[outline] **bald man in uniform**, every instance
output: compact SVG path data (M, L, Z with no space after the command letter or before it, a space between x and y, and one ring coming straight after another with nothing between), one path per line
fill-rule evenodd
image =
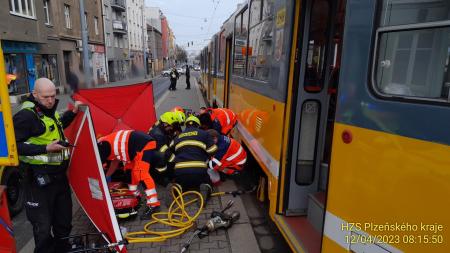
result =
M23 104L21 109L13 118L15 132L20 162L25 171L26 176L24 181L26 198L25 206L27 217L33 227L35 246L34 252L65 252L69 250L70 246L67 240L61 240L61 238L69 236L71 230L72 210L71 193L66 173L70 154L68 148L57 142L67 141L62 130L71 123L75 117L81 102L76 101L73 110L65 112L61 117L57 111L58 99L56 99L56 88L52 81L46 78L36 79L34 90Z

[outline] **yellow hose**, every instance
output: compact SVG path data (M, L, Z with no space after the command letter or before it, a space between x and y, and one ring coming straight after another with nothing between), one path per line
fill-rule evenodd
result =
M174 237L181 235L193 226L195 221L198 217L203 209L204 205L204 201L202 195L196 191L191 191L183 192L177 187L172 187L171 192L174 199L167 212L152 213L152 220L144 225L144 231L130 232L125 235L125 237L129 243L140 243L161 242ZM185 208L196 201L200 201L200 207L194 215L189 215ZM159 231L151 230L151 226L158 223L163 224L173 228L166 231ZM189 196L190 194L198 197L185 202L185 197ZM211 196L225 195L225 192L219 192L217 193L213 193Z

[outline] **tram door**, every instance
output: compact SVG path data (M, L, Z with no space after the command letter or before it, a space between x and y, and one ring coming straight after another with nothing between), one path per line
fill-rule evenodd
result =
M208 84L207 93L207 100L210 101L211 99L212 94L211 93L213 79L212 76L212 66L213 66L211 62L211 53L208 49L207 58L208 59L207 62L208 66L207 71L207 80Z
M343 11L345 7L345 0L308 0L303 11L304 21L299 23L304 25L303 29L299 29L296 67L296 80L298 84L298 89L294 103L294 121L292 149L292 161L290 171L287 176L289 181L287 203L285 210L285 215L306 215L317 229L321 230L323 222L323 213L326 200L326 193L329 157L329 149L334 120L334 105L333 101L336 92L338 76L341 45L340 41L343 24ZM314 214L314 210L320 210Z

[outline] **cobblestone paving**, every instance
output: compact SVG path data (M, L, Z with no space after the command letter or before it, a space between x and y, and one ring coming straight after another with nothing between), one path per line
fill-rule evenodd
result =
M160 252L161 253L179 253L184 244L190 237L195 228L195 226L182 235L161 242L147 243L137 243L128 245L127 249L129 253ZM220 230L212 233L207 237L200 239L196 238L193 240L188 252L217 253L231 253L231 248L229 238L225 230ZM91 223L89 219L81 208L73 215L73 230L72 234L79 234L96 232L95 228ZM212 197L196 221L196 226L200 227L204 225L214 210L221 210L223 205L218 197ZM139 216L144 208L142 206L139 211L138 217L126 219L127 220L119 220L119 226L125 227L128 232L142 231L145 224L150 220L140 220ZM156 224L151 227L155 230L164 230L168 228L162 224ZM192 206L187 208L188 214L194 214L197 208L195 202ZM158 188L158 192L162 197L166 192L166 188ZM167 211L166 205L162 199L162 211Z

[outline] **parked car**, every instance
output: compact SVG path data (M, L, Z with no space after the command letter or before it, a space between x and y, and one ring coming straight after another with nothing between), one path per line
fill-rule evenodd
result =
M170 75L171 70L169 69L165 70L164 69L161 73L161 75L165 77L169 77Z
M184 67L181 67L177 68L177 70L180 75L184 75L186 73L186 69Z

